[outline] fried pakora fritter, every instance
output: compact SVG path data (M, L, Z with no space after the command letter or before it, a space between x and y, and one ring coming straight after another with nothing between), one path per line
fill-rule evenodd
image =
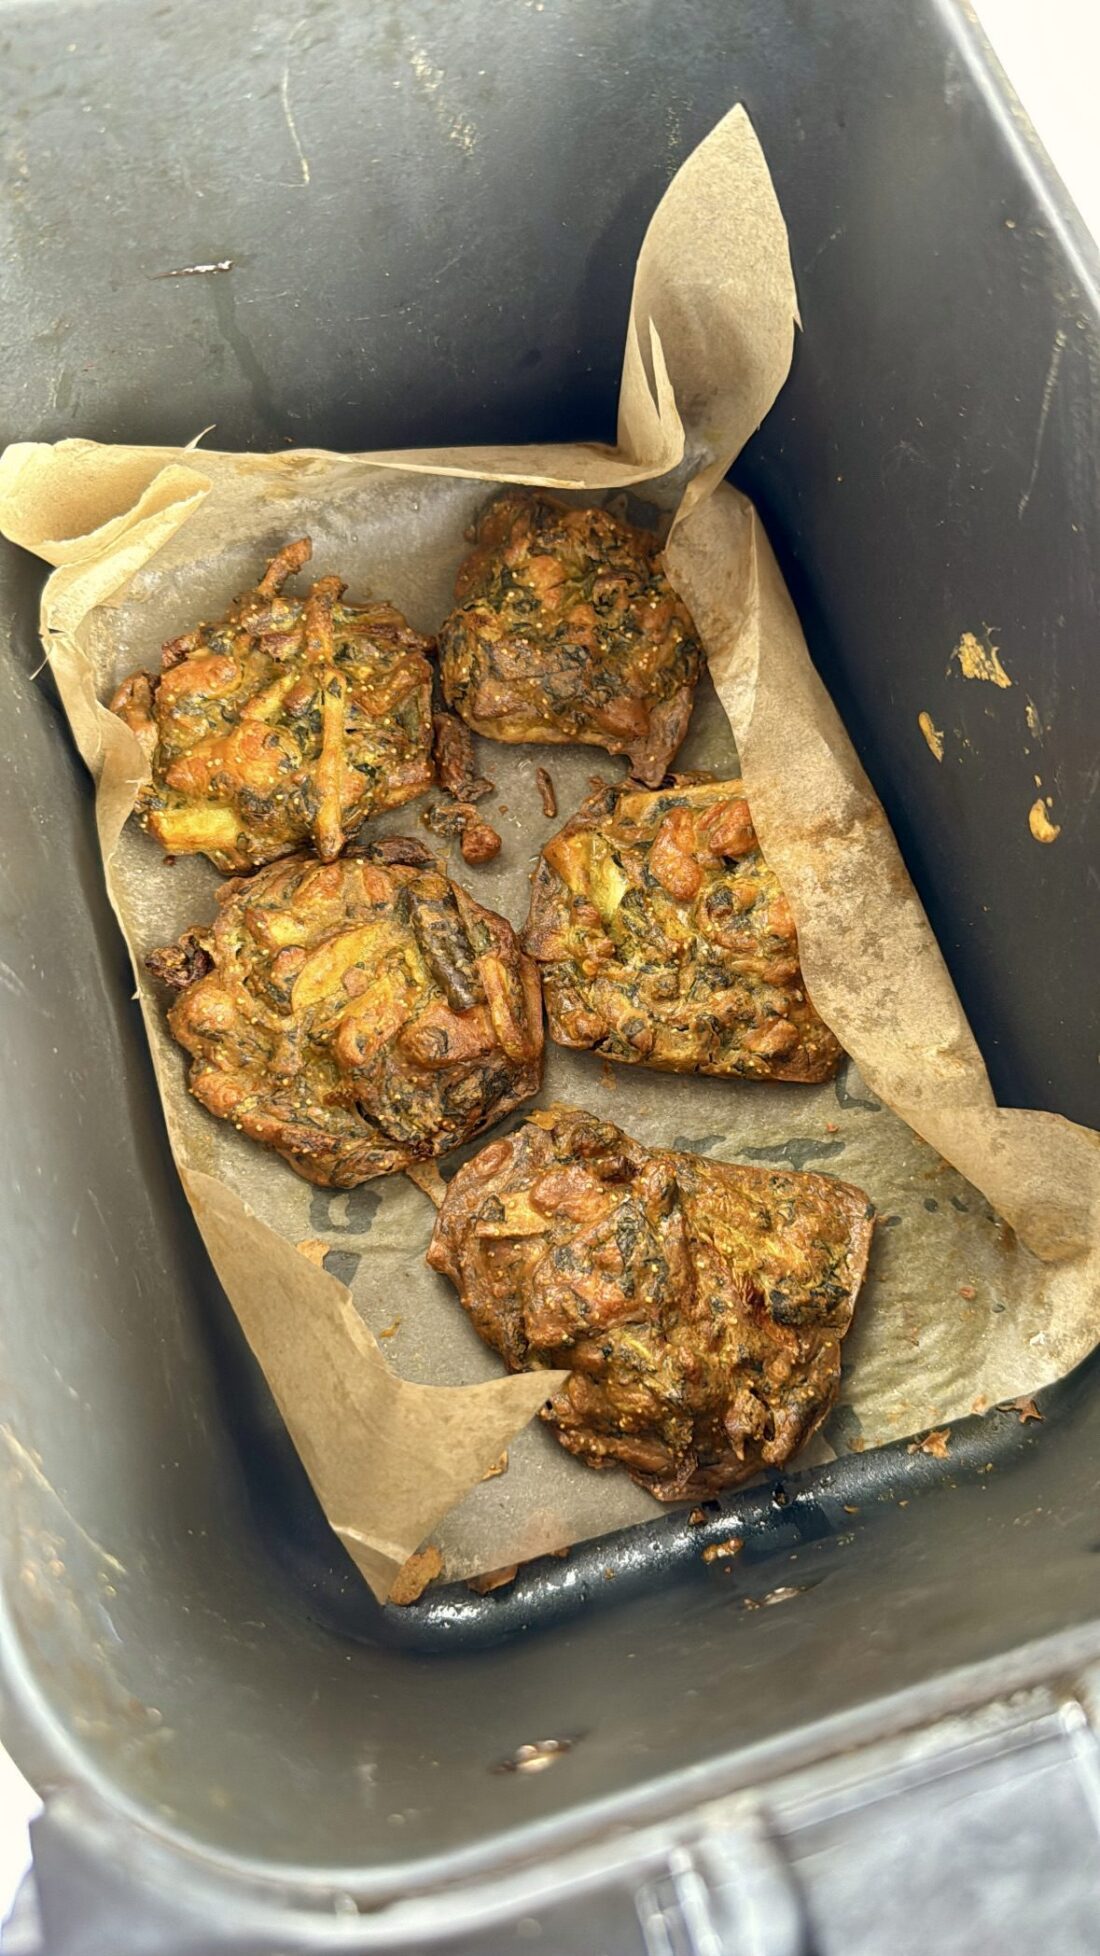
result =
M657 540L597 508L571 508L539 494L509 491L488 505L475 527L475 546L456 579L456 605L440 632L441 674L446 701L474 730L502 742L580 742L629 756L632 773L651 786L661 782L686 732L703 655L691 618L665 579Z
M433 784L430 643L411 629L400 612L387 603L343 603L344 585L335 576L319 579L304 598L286 596L282 587L312 554L306 537L278 552L255 589L234 602L222 623L201 625L163 648L161 674L137 672L119 687L110 706L136 733L151 767L151 779L137 798L136 817L171 854L204 852L224 872L249 869L310 845L323 860L334 859L367 817L404 804Z
M840 1375L840 1349L867 1265L874 1214L862 1191L826 1176L729 1164L642 1146L613 1126L577 1109L556 1107L533 1113L518 1131L481 1149L448 1183L427 1260L452 1280L476 1329L514 1371L567 1367L571 1375L542 1411L563 1446L594 1468L619 1464L661 1501L710 1495L764 1467L781 1467L816 1430L834 1403Z
M537 973L520 951L512 926L448 880L423 843L398 836L379 840L328 865L299 855L223 886L217 919L146 959L153 974L182 992L167 1016L175 1037L192 1056L190 1090L209 1111L280 1153L307 1181L343 1189L445 1153L537 1093L541 1077L542 1021Z
M779 885L761 855L742 784L737 782L682 782L658 793L600 788L543 850L535 873L524 947L540 966L551 1037L562 1046L595 1049L609 1058L665 1070L757 1079L816 1082L833 1076L842 1057L841 1048L808 999L800 970L795 925Z

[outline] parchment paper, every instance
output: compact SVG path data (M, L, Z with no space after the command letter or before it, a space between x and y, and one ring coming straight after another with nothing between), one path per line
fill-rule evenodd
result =
M786 377L797 315L785 231L764 160L743 112L735 110L686 162L657 210L640 255L623 369L618 445L337 456L313 450L267 457L70 443L14 445L0 461L0 529L56 566L43 594L42 636L77 743L98 781L97 820L109 891L131 948L175 1157L206 1244L334 1529L379 1597L413 1549L433 1534L451 1578L499 1566L652 1516L656 1505L618 1472L595 1474L566 1455L533 1416L554 1375L502 1378L445 1284L422 1263L433 1215L423 1193L399 1176L341 1195L316 1190L188 1100L184 1064L140 959L211 910L216 871L196 858L166 866L155 843L125 823L145 766L131 733L100 704L119 678L200 617L217 617L282 542L306 532L315 540L311 575L339 572L355 597L388 596L429 633L447 610L466 525L496 480L620 494L642 484L651 522L675 511L668 564L704 635L714 684L704 682L681 764L744 774L761 840L791 900L813 999L853 1058L837 1082L816 1089L676 1078L549 1048L544 1095L594 1107L641 1138L725 1157L819 1167L865 1186L881 1214L871 1272L846 1349L842 1397L826 1431L834 1446L877 1444L1038 1388L1071 1368L1095 1343L1100 1162L1097 1137L1054 1116L1001 1110L890 831L814 669L755 512L720 480ZM537 847L581 800L593 771L612 779L621 769L597 750L481 745L480 757L498 792L483 808L506 839L494 864L457 871L478 896L522 924ZM556 781L560 817L544 819L533 775L541 761ZM332 1247L323 1272L295 1246L319 1237ZM417 806L376 825L417 832ZM508 1470L483 1479L507 1448Z

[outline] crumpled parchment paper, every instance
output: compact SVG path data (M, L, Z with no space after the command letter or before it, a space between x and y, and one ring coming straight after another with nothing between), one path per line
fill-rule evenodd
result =
M200 617L217 617L282 542L306 532L315 540L311 576L338 571L354 596L386 596L428 633L446 612L465 527L497 481L619 496L635 520L672 520L668 568L699 622L711 666L679 764L744 775L760 838L793 906L809 990L852 1058L837 1082L814 1088L676 1078L549 1048L544 1095L592 1106L642 1139L740 1159L819 1167L866 1187L881 1215L871 1270L846 1347L842 1396L825 1432L833 1447L874 1445L1039 1388L1072 1368L1095 1344L1100 1238L1100 1139L1054 1115L1001 1109L886 821L818 677L755 511L721 479L786 378L798 315L785 229L764 159L743 110L733 110L683 165L655 213L639 257L624 359L617 445L268 456L69 443L12 445L0 461L0 530L54 566L42 599L42 638L78 746L97 781L97 820L108 890L132 952L173 1150L204 1240L333 1528L378 1597L429 1534L441 1545L450 1579L497 1567L653 1516L656 1505L620 1472L594 1473L565 1454L536 1419L550 1376L502 1377L446 1285L423 1264L433 1213L418 1187L398 1176L343 1194L317 1190L188 1100L184 1062L141 961L146 951L211 913L217 873L200 859L166 865L155 844L126 822L145 767L134 737L102 704L119 679ZM481 764L498 786L484 811L504 833L504 850L492 865L457 871L479 898L522 924L536 850L583 798L590 774L621 771L598 750L481 745ZM533 779L541 761L556 784L560 817L546 821ZM296 1247L310 1238L330 1246L324 1271ZM419 833L415 806L376 825Z

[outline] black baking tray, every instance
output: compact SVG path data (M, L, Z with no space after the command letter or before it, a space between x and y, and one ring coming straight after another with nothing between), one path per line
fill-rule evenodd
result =
M262 449L611 438L631 270L648 217L678 163L735 100L747 104L787 216L804 323L789 384L734 473L762 510L823 675L886 807L1003 1100L1100 1125L1097 587L1100 583L1097 257L966 10L942 0L533 0L290 5L24 2L0 7L6 170L2 205L6 357L0 373L3 436L177 443L214 422L217 446ZM839 1716L1096 1619L1100 1421L1092 1362L1040 1400L1041 1422L999 1412L956 1428L946 1462L891 1447L728 1496L693 1527L679 1512L536 1566L490 1597L444 1590L406 1611L378 1610L330 1534L197 1240L169 1156L124 951L103 893L88 782L72 752L35 636L41 565L5 548L0 586L12 647L0 666L7 759L0 775L4 903L0 972L5 1510L2 1631L12 1749L36 1781L229 1878L278 1883L290 1916L340 1889L365 1907L412 1888L423 1895L689 1786L743 1776ZM961 631L989 632L1045 731L1026 753L1018 722L947 676ZM935 763L915 728L918 711L958 727L967 761ZM523 1780L504 1770L521 1744L553 1736L569 1743L552 1769ZM1037 773L1060 814L1058 843L1041 848L1026 827ZM86 1945L62 1884L51 1891L66 1950ZM737 1561L700 1555L734 1533L746 1543Z

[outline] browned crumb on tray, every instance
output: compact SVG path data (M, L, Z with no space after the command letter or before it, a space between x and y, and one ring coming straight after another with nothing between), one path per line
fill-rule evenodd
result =
M484 1573L467 1579L467 1586L475 1593L483 1596L510 1585L515 1581L520 1564L513 1563L502 1568Z
M558 1107L535 1112L514 1134L486 1145L450 1180L427 1260L452 1280L475 1328L514 1371L566 1367L571 1375L542 1411L564 1447L595 1468L619 1463L659 1500L706 1496L765 1467L782 1465L816 1430L836 1400L841 1347L864 1273L872 1234L872 1209L861 1191L826 1176L728 1164L641 1145L614 1126L580 1110Z
M943 1459L947 1457L951 1434L950 1429L937 1429L930 1432L919 1440L909 1444L907 1452L911 1454L921 1453L934 1458Z
M658 792L601 786L542 850L535 876L523 945L540 966L551 1038L563 1046L594 1049L609 1059L667 1070L759 1079L816 1082L833 1076L843 1056L838 1041L816 1013L802 979L794 921L778 882L762 856L741 781L695 783L676 781Z
M537 1092L541 1079L542 1011L536 969L521 953L511 925L449 880L421 841L389 836L331 864L297 856L223 886L215 922L184 934L182 952L152 953L149 966L162 978L172 972L180 994L167 1015L175 1037L191 1056L190 1090L208 1111L280 1153L308 1181L340 1189L435 1158L474 1136Z
M458 572L455 606L440 632L441 676L446 703L474 730L503 742L580 742L628 756L633 773L652 786L661 781L686 732L703 658L691 617L666 580L657 539L598 508L576 508L526 490L509 490L489 504L475 525L475 547Z
M320 578L303 598L285 595L283 587L312 554L308 537L280 550L255 589L235 601L222 621L201 624L163 648L160 673L137 672L118 688L110 705L135 733L152 775L137 797L136 818L172 854L203 852L224 872L246 870L310 845L324 861L336 857L367 818L417 797L433 783L430 641L418 635L390 603L345 603L340 578Z
M428 1544L425 1548L411 1555L400 1570L388 1597L388 1603L400 1606L406 1606L417 1602L428 1586L442 1574L444 1566L442 1554L436 1545Z
M555 787L547 768L539 766L535 771L535 779L541 801L543 814L548 820L557 816L557 800Z
M494 791L494 783L478 773L473 735L461 720L449 713L436 713L433 717L433 747L438 782L441 788L459 802L475 803Z
M423 813L422 820L432 832L445 837L458 836L462 858L471 866L493 859L501 849L501 837L495 829L480 818L473 804L441 801L434 804Z

